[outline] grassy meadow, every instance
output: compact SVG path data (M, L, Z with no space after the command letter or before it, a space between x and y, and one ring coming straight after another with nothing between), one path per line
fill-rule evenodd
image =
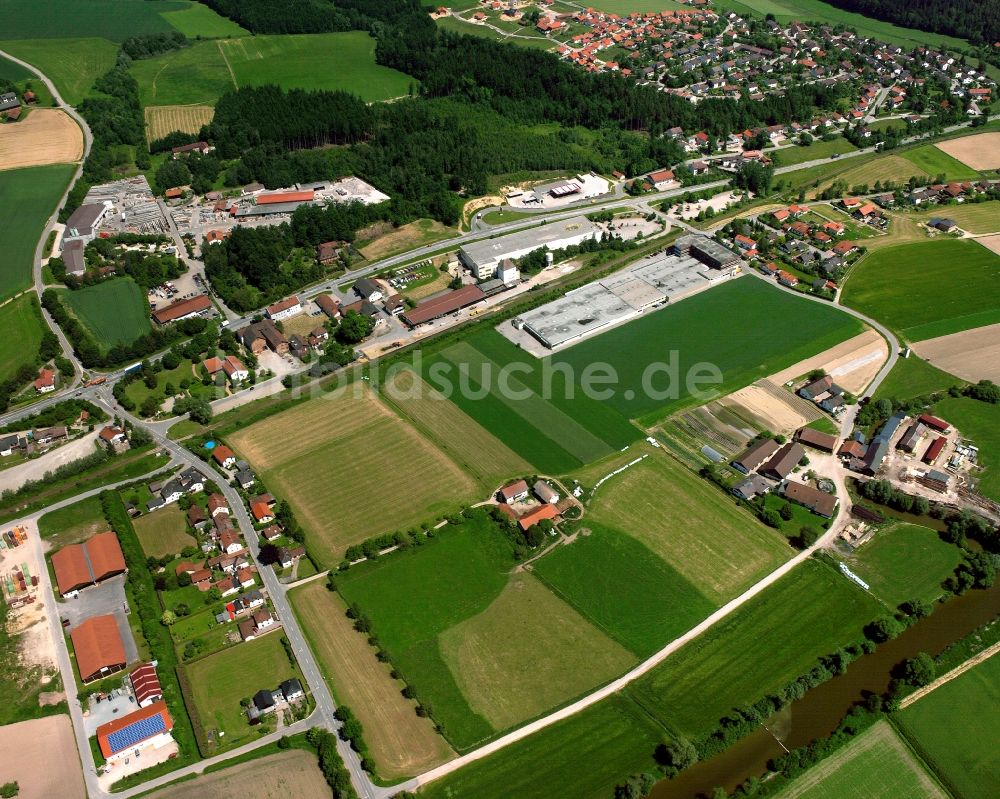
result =
M127 345L150 330L149 306L141 288L130 277L107 280L80 289L61 291L62 298L72 312L88 330L105 351L116 345Z
M79 105L93 85L96 79L114 66L118 47L114 42L95 33L86 38L80 33L72 33L73 38L46 38L5 41L0 42L0 48L32 64L52 80L65 102L74 106Z
M309 536L310 552L326 566L334 566L342 557L346 547L376 534L401 530L455 510L459 504L478 498L480 491L475 480L372 394L363 382L347 386L342 394L317 398L244 428L229 437L229 444L251 464L272 492L288 501Z
M719 718L780 688L813 665L816 658L861 638L863 626L885 611L880 603L825 563L810 561L805 562L627 688L625 692L670 729L694 739L714 728Z
M189 2L186 8L161 12L161 16L174 28L190 39L203 38L225 38L249 35L249 32L228 18L221 16L209 7L198 2Z
M980 177L979 173L932 144L927 144L901 151L902 157L909 161L927 174L933 177L943 175L946 180L975 180Z
M0 306L0 329L8 331L16 331L16 335L8 335L0 339L0 383L14 375L23 364L34 362L46 326L33 294L24 294Z
M946 217L954 220L961 229L974 234L984 234L1000 232L1000 201L992 200L978 203L964 203L960 205L950 205L943 208L937 208L930 212L922 213L918 216L922 221L926 221L933 217Z
M0 262L0 302L31 286L35 251L45 223L54 211L76 167L70 164L61 164L0 171L0 230L4 230L5 240L4 258Z
M833 155L853 152L857 149L851 142L841 136L838 136L828 141L817 139L807 146L795 146L777 150L774 154L774 161L777 166L788 166L806 162L821 158L827 158Z
M52 549L57 549L68 544L81 542L96 533L108 529L99 496L94 496L44 514L38 521L38 526L41 537L47 539Z
M1000 274L1000 257L975 242L950 239L941 239L892 247L870 254L852 273L844 285L842 302L898 330L907 340L916 341L1000 322L1000 294L994 289Z
M1000 715L995 712L1000 700L1000 657L995 656L969 670L920 699L897 715L900 729L956 796L966 799L985 799L996 795L996 787L1000 782L1000 752L995 743L1000 733Z
M152 557L177 556L185 547L196 545L196 540L188 533L185 512L176 503L139 517L133 520L134 529L146 555Z
M874 395L875 399L885 398L908 399L926 394L944 390L964 382L958 378L932 365L912 352L908 358L900 358L887 377L880 385Z

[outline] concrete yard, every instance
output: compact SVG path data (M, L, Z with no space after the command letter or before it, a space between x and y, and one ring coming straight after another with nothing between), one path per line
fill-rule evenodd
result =
M61 617L70 621L69 631L88 618L100 615L115 615L128 664L138 661L138 651L124 610L126 602L124 586L126 575L118 575L104 581L98 585L82 590L76 598L66 600L58 605L57 609Z

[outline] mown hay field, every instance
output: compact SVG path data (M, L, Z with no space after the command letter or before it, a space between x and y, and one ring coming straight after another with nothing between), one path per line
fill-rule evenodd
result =
M175 131L193 134L198 134L202 127L210 122L214 114L214 109L207 105L180 105L178 106L150 106L145 108L145 117L147 136L147 140L151 142L163 138L168 134Z
M133 525L146 556L158 558L177 555L186 547L197 543L187 530L185 514L176 503L134 519Z
M309 550L326 566L335 565L348 546L377 534L401 530L446 513L477 496L477 482L375 397L365 384L360 382L346 386L341 394L314 399L230 435L229 443L251 464L273 493L289 502L308 535Z
M355 631L346 614L347 606L339 595L328 590L324 582L316 581L293 591L290 595L297 614L333 692L339 702L347 705L363 725L365 741L376 764L379 778L392 780L420 773L448 759L453 753L445 740L435 732L432 720L416 716L414 702L401 695L404 683L390 676L390 666L379 661L365 636Z
M33 108L27 115L16 123L0 125L0 168L9 169L76 162L81 159L83 151L83 135L78 125L61 109Z

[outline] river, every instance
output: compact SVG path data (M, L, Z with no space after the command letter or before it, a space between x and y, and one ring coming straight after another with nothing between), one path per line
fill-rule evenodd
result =
M819 686L769 719L767 723L722 753L685 770L676 779L659 781L650 795L654 799L694 799L698 797L710 797L715 787L721 786L730 792L750 777L761 777L766 773L768 760L783 753L783 747L794 749L833 732L851 707L871 693L883 693L888 687L893 667L901 661L922 651L934 656L1000 614L1000 583L987 590L972 591L936 607L932 614L911 626L895 639L882 644L872 654L863 656L851 663L844 673Z

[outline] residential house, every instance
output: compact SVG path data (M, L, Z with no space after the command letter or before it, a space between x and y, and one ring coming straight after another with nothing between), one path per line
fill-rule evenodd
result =
M236 457L234 452L226 446L218 443L212 451L213 460L224 469L230 469L234 467L236 462Z
M274 516L269 505L265 502L261 501L256 501L251 503L251 511L256 522L260 524L264 524L274 520Z
M747 501L754 499L757 496L770 492L770 483L758 474L751 473L747 478L733 487L732 492L735 495Z
M811 486L793 481L789 481L784 484L783 495L789 500L805 507L817 514L831 519L836 509L837 501L835 496L821 491Z
M47 368L42 368L39 372L37 379L33 382L36 392L44 394L54 391L56 387L55 382L55 372Z
M374 280L367 278L360 278L353 286L353 291L361 298L371 303L382 301L385 295L381 286Z
M502 501L509 505L525 499L529 496L529 490L527 482L523 479L508 484L502 487L499 492L499 496Z

